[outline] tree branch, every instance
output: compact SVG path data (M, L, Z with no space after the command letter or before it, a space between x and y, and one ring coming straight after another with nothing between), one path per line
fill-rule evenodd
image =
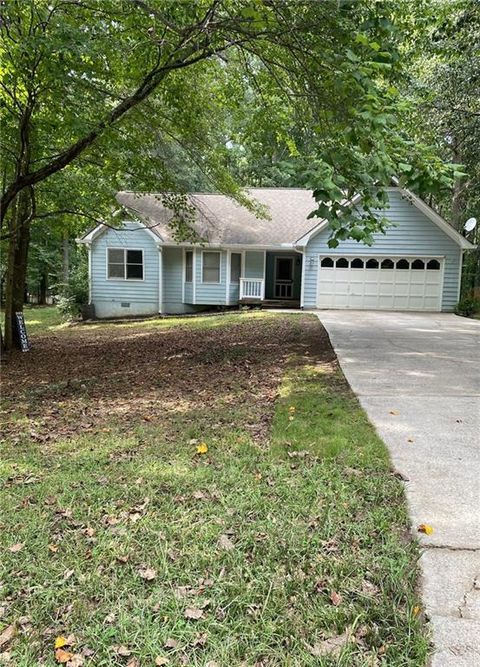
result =
M21 190L44 180L53 174L63 169L94 143L102 134L105 130L113 125L118 121L130 110L147 98L160 84L167 75L173 71L185 68L201 61L205 60L234 46L239 45L250 39L251 35L243 35L239 38L227 40L218 46L208 48L204 45L198 54L198 47L194 45L189 48L183 56L174 61L157 68L152 69L145 77L134 93L121 101L96 128L72 145L52 161L35 171L18 176L6 189L0 203L1 209L0 222L4 219L9 207Z

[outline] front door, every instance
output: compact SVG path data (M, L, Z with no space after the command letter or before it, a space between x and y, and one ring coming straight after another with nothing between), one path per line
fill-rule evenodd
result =
M290 256L276 256L275 261L274 296L274 297L280 299L293 299L294 266L294 257Z

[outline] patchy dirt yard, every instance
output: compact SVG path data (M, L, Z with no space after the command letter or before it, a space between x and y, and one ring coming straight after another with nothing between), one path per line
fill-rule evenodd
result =
M31 354L13 354L3 368L2 397L4 407L0 461L0 662L10 667L155 667L334 667L424 667L428 649L416 590L418 549L408 538L408 523L402 486L391 469L387 453L341 374L325 332L315 316L253 313L118 325L51 327L47 334L34 334Z
M168 430L169 419L208 416L219 403L224 407L223 419L228 420L229 410L242 406L250 411L249 429L260 438L268 429L279 384L289 358L300 350L307 361L315 356L334 364L334 355L324 330L311 317L295 318L288 316L244 316L229 324L228 315L225 320L204 318L185 326L154 326L147 322L140 325L112 325L97 329L84 324L66 333L48 334L35 337L32 351L28 354L14 353L4 366L2 383L5 415L3 425L7 433L17 439L25 436L42 441L87 433L95 434L114 422L124 432L128 432L143 420Z

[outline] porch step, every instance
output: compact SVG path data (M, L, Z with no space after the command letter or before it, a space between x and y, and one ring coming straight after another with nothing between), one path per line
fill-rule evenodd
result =
M300 301L290 299L286 300L278 299L265 299L263 300L245 298L239 301L239 305L244 305L255 306L263 308L270 308L274 309L277 308L282 309L289 308L296 309L300 308Z
M282 309L287 308L291 308L296 309L300 308L300 300L288 299L283 300L279 299L266 299L262 301L262 307L269 308L280 308Z

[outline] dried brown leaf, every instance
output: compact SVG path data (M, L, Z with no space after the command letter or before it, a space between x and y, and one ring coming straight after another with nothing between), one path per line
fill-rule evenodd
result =
M311 654L316 657L322 657L328 655L337 656L341 651L352 639L351 635L349 630L346 630L343 634L332 637L315 643L310 649Z
M223 534L219 536L219 538L217 543L220 548L226 551L230 551L234 549L236 547L235 546L228 536L229 535Z
M73 653L72 653L61 648L57 648L55 651L55 658L58 663L65 664L69 662L73 656Z
M204 617L204 613L202 609L195 607L190 607L186 609L184 613L184 617L191 620L197 620Z
M156 577L156 570L152 568L146 567L141 567L138 571L141 578L147 581L151 581L155 579Z
M335 591L331 591L330 596L329 595L331 603L335 606L339 606L342 603L343 599L342 595Z
M0 649L2 649L8 645L16 634L16 628L15 624L11 624L4 629L0 635Z

